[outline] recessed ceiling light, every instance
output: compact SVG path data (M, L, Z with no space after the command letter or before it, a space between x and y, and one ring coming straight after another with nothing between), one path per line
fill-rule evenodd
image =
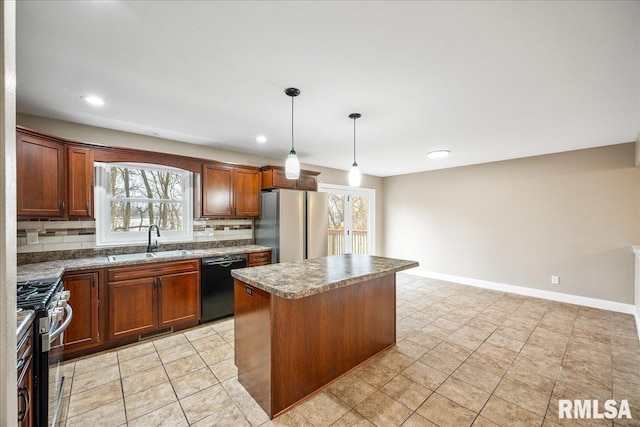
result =
M257 135L255 139L257 143L258 143L262 144L267 142L267 140L266 136L262 135Z
M81 96L81 99L90 104L96 106L102 106L106 103L100 98L95 96Z
M432 159L442 158L447 157L451 154L449 150L436 150L438 151L434 151L427 153L427 158Z

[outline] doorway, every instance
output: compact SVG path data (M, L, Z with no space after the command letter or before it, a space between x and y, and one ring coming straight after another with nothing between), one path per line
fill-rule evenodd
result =
M375 238L374 234L375 226L375 189L355 188L343 186L324 184L320 183L318 191L328 193L328 256L347 253L370 254L375 254Z

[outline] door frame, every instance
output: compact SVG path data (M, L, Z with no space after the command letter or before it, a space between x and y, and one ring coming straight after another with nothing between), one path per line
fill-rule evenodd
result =
M368 252L370 255L375 254L375 213L376 209L375 198L376 189L357 187L352 187L341 185L322 183L318 183L318 192L333 193L347 196L365 196L369 197L369 201L368 236ZM345 201L345 225L344 229L345 237L345 246L351 244L346 232L351 231L351 206ZM349 212L349 228L346 223L347 212Z

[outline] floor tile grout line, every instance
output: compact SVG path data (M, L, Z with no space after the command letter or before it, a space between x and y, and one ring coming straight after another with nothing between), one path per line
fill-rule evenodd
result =
M431 324L441 318L461 324L457 329L450 331L447 330L447 334L446 338L439 338L438 344L437 344L432 347L427 347L427 351L423 354L415 359L411 357L412 362L409 366L414 365L416 361L418 361L425 355L435 350L437 346L446 341L455 333L462 337L473 338L473 334L467 334L464 332L458 332L465 326L469 326L468 324L481 315L492 306L496 305L493 309L497 308L496 302L503 298L505 294L503 294L494 299L489 303L483 302L483 308L472 317L465 317L464 320L456 321L456 318L446 317L447 316L446 312L440 314L434 319L430 319L425 325ZM527 346L528 344L535 345L531 340L532 335L539 327L541 331L549 332L553 330L547 327L550 325L542 325L546 315L554 312L553 308L557 306L556 304L546 304L544 313L538 315L534 328L529 331L526 340L524 340L522 345L519 350L515 351L515 357L509 361L509 363L499 376L500 379L489 395L489 397L483 406L477 413L474 420L478 419L487 402L492 396L496 396L495 393L500 384L504 379L510 368L520 355L525 354L523 351ZM494 328L490 331L483 331L489 333L479 344L474 347L470 354L463 359L455 370L450 374L443 373L446 377L444 381L438 385L435 390L430 392L429 397L435 393L438 394L438 391L444 382L451 378L461 365L468 362L471 357L478 354L482 354L479 350L483 345L489 343L488 341L496 332L499 327L503 326L508 320L513 318L513 314L520 310L526 301L520 301L518 307L514 308L509 312L507 312L507 316L503 318L498 324L493 324ZM574 333L577 327L577 321L581 316L580 307L575 310L571 311L571 314L573 321L571 328L571 332L567 334L561 333L561 335L566 335L566 339L558 373L554 381L553 386L547 405L545 415L543 418L543 423L548 413L549 405L556 389L559 379L561 373L569 350L576 337ZM609 346L609 358L611 366L609 370L612 384L613 382L614 363L613 358L613 339L611 331L608 338L610 339ZM408 318L422 310L428 309L425 307L417 307L405 312L404 317L399 317L395 320L397 321ZM389 368L394 371L394 376L379 387L376 386L374 391L380 391L386 395L385 391L380 390L387 384L399 375L402 375L402 371L399 372L394 369ZM613 329L613 318L609 316L608 320L610 329ZM454 298L457 291L447 293L447 298ZM490 344L507 350L511 350L508 346L498 345L491 343ZM414 330L403 336L403 340L418 331ZM466 310L465 304L459 304L458 306L460 310ZM398 401L392 396L387 395L389 397L405 407L405 405ZM121 388L123 388L122 381L122 373L119 366L120 377L121 381ZM519 341L521 340L507 336L508 340ZM408 408L411 412L410 417L418 411ZM503 309L509 305L506 304L502 304L499 309ZM166 366L162 363L166 374L168 377L168 372L166 370ZM237 409L240 409L235 401L231 398ZM202 360L200 352L196 348L196 352ZM581 317L584 319L589 320L589 315ZM347 405L351 408L350 411L359 405L353 406ZM73 393L70 389L69 396L69 400ZM613 384L610 389L611 394L613 394ZM223 339L228 345L229 341L223 338ZM480 368L476 368L486 372L481 366ZM453 344L455 344L455 341L447 341ZM241 409L240 411L246 419L246 414L245 416ZM430 367L441 372L438 368ZM468 295L463 298L468 299ZM177 394L173 388L174 394ZM226 394L230 396L227 390ZM192 341L187 338L190 343ZM420 345L419 341L416 345ZM390 368L383 364L381 365ZM466 406L462 405L461 406L466 408ZM528 321L534 320L532 318ZM209 365L206 366L211 369ZM463 380L459 380L461 381L467 383ZM464 294L461 291L460 294ZM425 320L423 318L419 320ZM409 343L412 341L406 341ZM117 355L119 362L119 354L118 357ZM220 380L216 377L218 381ZM527 409L522 408L523 410ZM216 334L220 334L216 332ZM494 374L492 372L488 372Z

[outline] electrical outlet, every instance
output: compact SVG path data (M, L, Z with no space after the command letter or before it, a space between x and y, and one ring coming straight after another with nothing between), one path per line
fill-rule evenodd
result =
M227 235L231 234L230 233L230 231L229 227L225 226L224 229L224 233L222 234Z
M36 231L32 231L34 232L28 232L26 233L27 239L27 244L30 245L34 245L38 244L38 232Z
M552 275L551 278L551 283L555 285L558 285L559 283L559 276L556 276Z

